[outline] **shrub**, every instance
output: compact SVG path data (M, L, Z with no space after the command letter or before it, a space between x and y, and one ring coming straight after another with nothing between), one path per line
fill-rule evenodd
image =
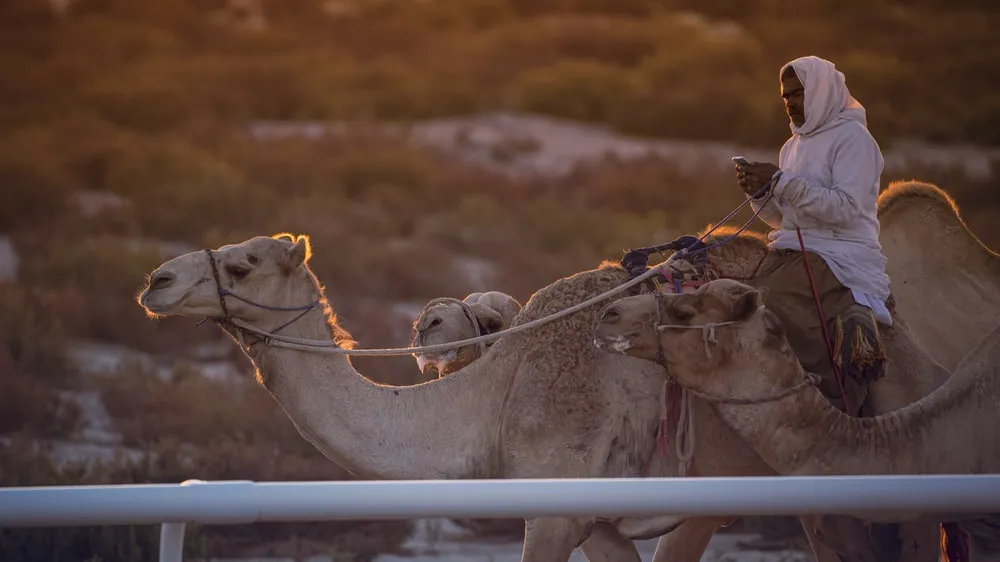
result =
M17 373L25 373L58 383L63 382L67 376L68 366L63 352L67 334L55 294L42 289L25 287L17 284L0 284L0 356L4 357L0 362L7 365L6 372L11 376ZM31 392L31 388L26 386L23 390Z
M72 403L64 402L53 388L43 382L20 371L11 357L8 349L0 348L0 383L4 390L0 395L0 435L22 432L31 436L64 438L72 434L77 427L80 415L79 411Z
M588 121L605 121L614 114L619 104L627 103L635 97L635 90L628 75L620 68L597 62L568 60L559 62L550 67L539 68L526 73L514 84L512 96L516 107L524 111L544 113L564 118Z
M15 230L24 225L55 220L66 208L67 198L75 187L71 179L56 169L52 169L51 163L38 153L28 153L24 149L7 152L2 143L0 147L0 232Z

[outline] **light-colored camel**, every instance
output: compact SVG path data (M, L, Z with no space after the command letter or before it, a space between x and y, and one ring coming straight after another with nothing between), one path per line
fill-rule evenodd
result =
M499 291L473 292L461 300L445 297L433 299L426 304L414 322L410 346L415 347L426 346L474 338L481 335L491 334L509 327L522 306L514 297ZM471 345L435 353L413 354L419 369L424 375L443 376L457 371L480 357L493 342L489 342L482 345Z
M174 315L216 318L252 361L259 380L278 401L303 437L330 459L358 475L374 479L610 477L636 477L671 474L665 458L653 455L659 416L663 369L642 360L604 353L593 346L591 330L601 303L527 332L509 335L496 342L481 359L446 377L413 386L399 387L376 384L358 373L345 355L321 354L273 346L227 321L227 317L288 336L316 340L334 340L345 349L354 345L348 333L337 322L307 262L311 252L307 237L258 237L211 251L192 252L169 260L153 271L138 300L151 316ZM591 560L639 561L632 539L663 535L677 518L620 519L614 514L596 514L592 517L527 519L522 560L566 561L578 545ZM622 284L627 276L615 263L559 280L533 294L515 320L515 325L552 314ZM319 303L303 314L302 306Z
M784 326L775 314L763 306L763 291L729 278L707 283L691 294L625 297L605 307L595 330L595 339L602 348L651 361L661 361L676 382L712 403L721 418L743 438L771 466L784 475L941 474L1000 473L1000 408L1000 326L988 334L960 361L952 376L931 394L903 408L868 419L850 417L833 407L808 378L786 339ZM878 521L914 520L920 513L877 514ZM990 520L990 514L957 514L948 520ZM973 533L973 552L979 542ZM1000 554L980 551L978 555Z

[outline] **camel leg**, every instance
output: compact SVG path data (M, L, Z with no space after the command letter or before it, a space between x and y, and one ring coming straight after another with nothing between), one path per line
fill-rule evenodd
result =
M633 542L620 534L612 525L602 522L598 522L594 526L589 537L580 545L580 549L589 562L641 562L641 558Z
M854 562L889 562L880 559L875 549L875 545L862 521L852 517L836 515L805 515L798 518L817 562L839 562L843 560Z
M582 543L592 520L587 520L562 517L540 517L526 520L525 531L521 562L567 562L575 549Z
M696 517L685 520L680 526L659 538L652 562L699 562L702 558L712 537L718 528L731 518Z
M900 562L937 562L940 558L940 524L936 522L918 521L899 522L898 529L898 534L900 542Z

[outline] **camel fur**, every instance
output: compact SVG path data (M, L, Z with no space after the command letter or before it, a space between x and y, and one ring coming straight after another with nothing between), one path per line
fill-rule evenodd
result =
M941 474L1000 473L1000 442L994 434L1000 423L1000 326L988 334L960 361L952 376L933 392L908 406L871 418L855 418L835 409L813 385L803 383L807 377L785 337L785 329L778 317L763 307L763 291L727 278L707 283L692 294L666 295L658 300L649 295L622 298L604 308L595 333L599 346L652 362L661 356L669 374L681 385L706 398L722 420L745 440L772 467L784 475ZM919 518L920 513L862 514L857 517L883 521L907 521ZM945 515L944 521L994 520L1000 513ZM974 552L982 556L996 557L1000 552L983 552L982 543L973 533ZM705 338L703 330L683 328L717 325L713 338ZM727 399L750 399L750 404L727 403ZM644 323L646 327L641 335L633 330ZM934 524L942 516L929 515Z

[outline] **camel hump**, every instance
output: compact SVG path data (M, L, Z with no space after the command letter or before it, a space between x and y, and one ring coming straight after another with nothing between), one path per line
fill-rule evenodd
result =
M960 216L958 207L954 199L938 186L930 183L913 180L897 180L889 183L879 196L877 202L877 212L880 217L893 210L903 207L909 202L931 203L940 208L947 210L956 217Z
M489 291L481 293L472 293L465 297L464 301L469 304L478 304L482 305L498 312L503 319L504 327L510 326L513 319L522 308L522 304L510 295L499 291Z

